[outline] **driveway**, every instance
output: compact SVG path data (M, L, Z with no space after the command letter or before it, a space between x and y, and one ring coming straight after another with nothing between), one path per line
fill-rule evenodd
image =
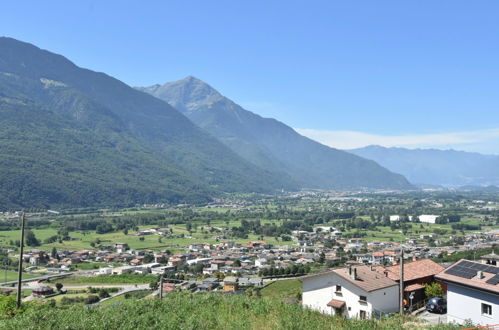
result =
M427 324L431 325L446 324L447 322L447 316L446 314L442 314L430 313L427 311L425 311L419 315L418 316L418 317L427 321Z

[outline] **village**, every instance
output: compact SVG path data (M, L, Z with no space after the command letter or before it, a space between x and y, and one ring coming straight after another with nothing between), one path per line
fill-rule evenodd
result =
M226 294L241 294L259 297L271 292L283 300L328 314L352 318L379 318L401 311L418 315L436 324L448 322L485 324L489 321L497 319L497 314L477 313L468 315L459 308L464 300L469 306L485 304L484 311L497 310L499 298L498 285L492 283L496 275L498 258L495 254L499 239L499 231L492 222L496 220L488 215L490 226L483 226L482 230L452 229L451 224L442 222L442 213L411 215L403 212L382 216L378 223L388 222L384 228L398 226L386 233L397 235L387 239L352 234L364 232L361 227L350 227L348 220L316 221L294 226L283 224L289 231L281 231L280 227L272 227L276 237L260 232L260 223L255 220L241 220L239 229L217 220L196 222L166 226L142 225L127 229L113 240L106 239L106 233L88 240L90 248L77 250L60 248L65 245L79 244L76 233L65 233L67 239L59 242L45 239L39 248L28 247L23 254L25 300L38 299L68 303L82 301L85 296L87 303L100 304L116 302L135 293L143 297L156 297L175 292ZM216 207L261 215L263 207L254 202L235 202L219 201L224 204L207 206L210 210ZM471 279L468 292L463 291L462 285L455 289L456 276L464 274L461 265L465 259L469 269L479 269L474 273L481 279ZM439 310L442 314L428 313L429 299L446 297L445 310ZM305 213L311 213L318 200L308 194L291 197L307 205ZM367 201L363 198L341 202L341 212L349 212ZM2 290L7 294L13 293L17 281L11 278L2 282ZM167 245L163 248L141 247L148 242L169 242L169 240L186 244ZM18 249L2 246L2 253L14 260L19 258ZM469 211L476 201L462 205L463 210ZM401 232L409 225L413 226L405 237ZM427 296L435 286L438 297ZM124 212L112 212L112 218L123 216ZM474 265L491 265L485 271ZM370 218L360 217L361 225ZM147 210L154 209L152 205L143 207ZM91 293L97 289L101 297ZM267 230L271 227L264 223L263 228ZM481 289L479 298L475 293ZM282 290L288 286L294 289ZM456 274L454 267L461 271ZM441 207L437 204L433 211Z

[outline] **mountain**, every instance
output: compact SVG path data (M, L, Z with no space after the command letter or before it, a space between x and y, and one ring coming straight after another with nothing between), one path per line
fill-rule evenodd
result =
M336 149L330 148L300 135L288 126L274 119L264 118L244 109L219 93L209 85L191 76L184 79L162 85L155 85L139 89L167 102L188 117L192 121L218 139L242 157L254 164L275 173L283 173L290 176L303 187L312 188L339 189L377 188L382 189L406 189L412 187L402 175L392 173L374 162Z
M32 45L9 38L0 38L0 209L20 207L79 206L167 201L205 201L222 192L268 192L283 188L294 188L285 178L279 178L245 160L197 126L165 102L134 89L106 74L80 68L62 56L38 48Z
M413 183L422 184L431 184L451 187L467 185L499 185L499 156L485 155L477 153L449 150L423 149L388 148L377 146L369 146L359 149L349 150L349 152L362 157L373 160L391 170L404 175Z

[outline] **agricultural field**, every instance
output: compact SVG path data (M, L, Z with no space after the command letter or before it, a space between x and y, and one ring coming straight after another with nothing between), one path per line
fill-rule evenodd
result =
M9 271L4 270L0 270L0 282L7 282L14 281L18 280L18 274L16 271L12 271L8 270ZM28 274L23 272L22 278L25 279L36 277L38 275Z

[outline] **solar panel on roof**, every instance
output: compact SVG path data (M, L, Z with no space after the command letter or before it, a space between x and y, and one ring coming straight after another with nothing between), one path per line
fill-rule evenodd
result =
M446 270L445 273L448 274L452 275L456 275L457 270L454 269L454 267L451 268Z
M465 261L463 261L460 263L458 264L464 267L471 267L471 266L476 264L469 261L463 260Z
M486 283L490 284L495 285L498 283L499 283L499 274L496 274L495 276L486 281Z
M497 274L499 273L498 270L498 268L494 266L488 266L485 271L490 273Z
M480 270L481 267L482 269L482 265L480 264L474 263L469 267L476 270Z
M476 275L476 272L465 271L461 271L461 275L462 273L461 277L467 278L471 278Z
M486 271L487 270L489 266L482 264L478 265L481 267L477 268L482 271Z

